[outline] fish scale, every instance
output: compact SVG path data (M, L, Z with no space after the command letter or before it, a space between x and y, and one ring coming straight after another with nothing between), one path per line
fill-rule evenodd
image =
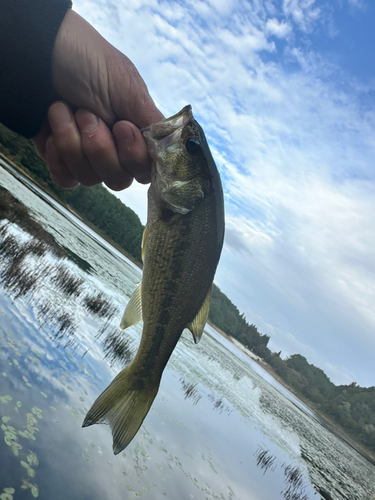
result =
M112 429L114 454L121 452L134 437L146 416L157 393L163 371L184 329L189 327L197 344L201 336L208 316L212 284L222 248L224 233L224 203L220 177L201 127L194 119L190 106L186 106L177 114L143 130L149 153L153 160L151 185L148 192L148 216L142 246L144 264L142 282L136 289L125 310L120 328L124 329L140 321L144 322L141 341L136 355L130 365L120 372L94 403L87 414L83 423L83 427L97 423L108 423Z

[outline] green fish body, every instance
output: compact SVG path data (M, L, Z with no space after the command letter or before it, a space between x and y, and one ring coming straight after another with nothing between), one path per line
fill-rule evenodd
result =
M130 365L121 371L94 403L84 421L83 426L99 423L110 423L113 435L113 448L115 455L123 450L133 438L144 420L157 393L163 371L185 327L190 329L197 344L201 336L207 319L213 280L222 249L224 234L224 203L220 177L201 127L195 120L190 106L186 106L177 114L143 130L149 153L153 160L151 185L148 192L148 217L142 244L142 255L144 263L142 280L136 289L125 310L120 327L124 329L140 321L144 322L142 337L137 353Z

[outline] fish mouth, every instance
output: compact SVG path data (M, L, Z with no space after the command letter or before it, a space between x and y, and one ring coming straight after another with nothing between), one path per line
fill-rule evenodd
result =
M180 111L173 116L144 128L141 131L144 137L150 153L153 157L153 153L171 146L179 141L182 132L184 128L193 118L192 108L191 105L187 105Z

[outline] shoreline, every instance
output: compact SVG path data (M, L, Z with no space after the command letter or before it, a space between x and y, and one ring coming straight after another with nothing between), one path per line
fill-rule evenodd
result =
M298 398L318 416L324 426L332 433L343 440L375 467L375 454L368 450L358 443L343 429L323 413L313 404L302 395L298 393L290 386L275 372L271 366L244 346L238 341L232 337L208 320L207 323L221 335L239 348L243 352L247 355L261 367L278 382L292 394Z
M282 379L273 369L269 364L253 353L242 344L215 325L211 321L207 320L207 322L215 331L228 340L237 347L254 361L292 394L302 401L305 404L320 418L322 424L333 433L342 439L375 467L375 454L374 454L355 441L337 424L319 410L310 400L306 400L303 395L299 394ZM19 172L44 191L57 202L81 220L113 246L141 269L143 264L137 261L112 240L105 235L101 230L86 220L67 204L62 202L59 198L42 183L38 182L38 179L34 178L25 168L17 164L0 151L0 158L12 168Z
M32 176L26 168L16 163L8 157L0 150L0 159L5 163L25 177L37 186L49 196L57 203L73 214L76 217L80 220L122 254L134 264L141 269L143 268L142 263L138 261L131 255L127 252L119 245L109 237L99 228L83 217L67 203L63 201L41 181L36 177Z

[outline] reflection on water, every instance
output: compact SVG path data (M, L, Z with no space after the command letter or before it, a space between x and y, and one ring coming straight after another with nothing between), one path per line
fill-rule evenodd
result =
M63 264L59 264L56 268L51 278L57 289L60 290L68 295L76 296L77 297L81 294L83 286L84 280L82 277L77 277L73 276L67 268Z
M139 344L141 326L132 327L124 334L119 332L118 323L125 304L139 280L139 272L122 258L110 253L103 243L97 244L93 236L84 234L80 225L55 212L53 231L70 251L56 250L56 242L40 229L29 232L24 219L18 225L9 222L11 215L0 223L0 270L2 287L0 291L0 413L4 439L0 443L0 453L6 465L0 468L0 498L20 497L50 499L121 499L134 497L209 500L213 499L300 500L326 498L372 500L375 473L372 467L272 388L243 361L206 333L198 347L192 343L190 334L183 335L166 369L157 399L133 443L120 456L112 457L110 432L105 425L81 430L81 424L89 406L122 367L130 362ZM30 203L39 213L51 211L52 201L46 209L35 196ZM20 194L23 188L18 182L15 191ZM73 238L79 233L79 243Z
M133 358L135 354L134 348L130 340L126 338L119 334L118 328L107 334L105 338L102 343L103 350L105 354L105 358L109 360L111 364L118 362L121 366L123 368L128 365Z
M232 414L230 413L234 410L231 408L224 402L223 397L215 395L216 394L209 394L208 397L211 402L213 402L213 409L217 411L221 414L222 412L226 412L228 414Z
M308 500L308 496L305 492L307 487L303 472L299 467L283 462L280 466L284 473L286 488L281 492L285 500ZM273 473L277 467L277 457L268 450L263 449L262 447L258 447L254 455L256 458L256 463L263 471L264 476L270 469Z
M179 378L182 385L184 393L185 400L190 400L194 406L195 405L196 405L202 397L199 393L196 388L197 384L186 382L183 378Z
M308 500L307 496L304 492L306 488L304 484L304 480L302 472L297 466L293 467L290 465L284 466L285 481L288 487L282 492L284 496L285 500Z
M36 313L42 327L48 326L51 331L51 337L56 340L60 340L64 338L73 336L77 329L78 325L74 314L70 313L54 301L48 299L41 302L36 305Z
M90 312L97 316L101 318L105 318L109 320L116 315L117 315L118 311L116 307L112 304L104 297L103 293L100 292L95 295L88 295L83 298L83 302L88 312Z
M260 447L259 447L254 454L256 457L256 464L263 470L263 474L264 474L270 469L274 471L276 467L274 464L276 457L269 452L268 450L264 450Z

